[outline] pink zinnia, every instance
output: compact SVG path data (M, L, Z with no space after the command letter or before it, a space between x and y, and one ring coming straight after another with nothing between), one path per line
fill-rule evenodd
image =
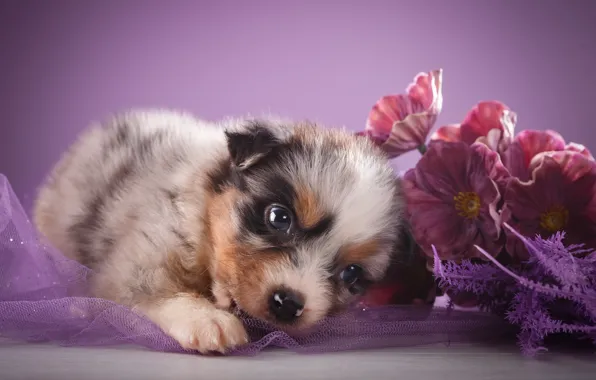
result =
M474 248L475 244L483 247L494 255L498 254L502 247L500 215L496 209L508 180L509 174L500 161L498 154L481 143L468 144L461 142L431 141L427 150L414 169L409 170L404 177L404 191L406 196L408 216L414 238L428 257L433 259L433 244L443 260L456 260L483 256Z
M558 231L566 231L565 244L585 244L590 248L596 248L596 163L581 153L570 151L559 151L542 154L539 161L534 160L531 180L525 181L515 178L509 182L504 197L505 202L502 213L502 219L524 236L532 237L538 234L543 238L548 238ZM526 260L529 256L524 244L507 230L507 252L518 260Z
M369 137L376 143L392 158L396 157L412 150L418 149L423 150L429 133L435 122L438 115L441 111L442 105L442 70L435 70L427 73L419 73L408 87L405 94L390 95L384 96L374 105L368 117L365 131L357 134Z

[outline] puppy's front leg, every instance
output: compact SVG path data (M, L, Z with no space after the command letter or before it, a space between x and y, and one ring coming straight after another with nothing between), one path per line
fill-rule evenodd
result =
M154 303L146 303L135 307L160 327L169 335L178 341L185 349L196 350L202 353L215 352L224 352L230 349L248 343L248 338L245 328L239 318L227 311L218 309L208 300L200 296L187 293L179 293L170 298L166 298Z

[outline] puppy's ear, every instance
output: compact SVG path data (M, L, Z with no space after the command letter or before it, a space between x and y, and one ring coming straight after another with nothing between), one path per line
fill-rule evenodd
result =
M265 125L257 123L254 123L238 131L226 131L227 146L233 164L237 169L242 170L249 168L260 160L281 144L281 140L277 137L272 129Z

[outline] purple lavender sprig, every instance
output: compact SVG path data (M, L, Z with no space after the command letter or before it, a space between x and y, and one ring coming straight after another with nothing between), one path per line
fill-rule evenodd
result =
M433 247L435 258L434 272L442 287L455 292L471 292L476 295L482 308L501 314L511 323L519 327L518 342L524 354L531 356L548 349L544 346L544 339L551 334L570 334L588 337L596 343L596 251L587 250L581 245L564 246L565 232L558 232L546 240L537 235L534 239L529 239L521 235L510 226L505 224L526 246L530 254L530 259L520 267L511 268L503 265L481 247L475 246L490 262L482 264L473 264L468 259L459 264L452 262L442 263L435 248Z

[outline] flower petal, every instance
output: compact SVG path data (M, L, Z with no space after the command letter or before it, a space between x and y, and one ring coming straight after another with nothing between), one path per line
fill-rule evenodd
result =
M511 178L511 175L501 160L500 155L488 148L482 143L479 142L472 145L471 148L475 155L474 159L472 160L484 163L483 171L487 173L489 178L496 184L500 194L503 194L507 185ZM471 167L468 171L472 172Z
M533 157L529 166L529 171L532 172L541 165L544 158L548 157L557 162L562 169L564 175L574 181L582 177L594 168L594 161L589 159L588 157L581 153L572 151L549 151L540 153Z
M469 174L472 187L474 192L478 194L483 205L483 211L481 215L490 216L493 225L485 225L483 231L497 239L500 234L501 219L499 210L502 197L511 178L509 173L502 163L498 154L483 144L479 143L475 143L470 147L474 153L471 159L467 171Z
M448 142L437 140L429 143L427 152L421 158L418 162L415 168L417 186L429 193L441 199L446 202L452 202L455 195L461 191L470 191L469 178L466 167L470 161L471 151L465 143L461 142Z
M415 149L424 144L442 108L442 70L438 69L427 73L420 73L414 78L414 82L409 85L406 90L407 94L389 95L382 97L373 107L368 117L366 125L366 131L370 131L368 135L384 141L380 145L388 154L391 159L404 153Z
M486 136L482 136L477 139L476 142L480 142L484 144L490 148L492 150L497 151L499 147L499 144L501 140L503 133L501 130L497 129L491 129L487 134Z
M409 97L414 101L422 105L424 109L427 109L433 112L440 113L442 106L443 99L442 94L442 70L438 69L430 72L431 73L418 73L411 84L407 87L406 91Z
M405 95L387 95L378 100L371 110L367 120L366 130L370 131L372 134L381 137L388 137L392 130L395 122L403 120L405 117L413 112L413 105L411 100Z
M487 144L492 148L500 152L505 150L512 141L517 120L517 115L504 104L497 101L484 101L477 104L466 116L461 125L461 139L470 145L474 143L478 138L487 136L491 130L497 130L501 132L497 134L494 131L492 137L498 136L498 141L494 144Z
M512 144L503 152L502 157L504 163L512 175L517 177L524 181L530 180L531 172L529 168L531 161L537 154L548 151L560 151L565 149L565 141L559 133L551 130L542 131L538 130L523 130L515 138Z
M431 137L431 140L440 140L453 142L457 141L461 141L460 128L460 124L451 124L449 125L441 126L435 131Z
M439 246L448 245L448 250L443 250L443 254L448 255L453 251L453 244L457 239L461 237L461 233L463 220L457 216L455 209L449 204L417 188L413 182L404 179L404 192L406 199L409 223L413 226L412 233L416 241L427 256L431 257L432 253L431 244Z
M586 157L591 160L594 160L594 158L590 151L583 145L571 142L566 145L564 149L568 151L571 151L580 153Z
M382 144L382 148L393 158L416 149L425 144L426 138L436 119L436 116L425 113L415 113L407 116L404 121L399 121L395 123L392 132L388 137L386 141Z

